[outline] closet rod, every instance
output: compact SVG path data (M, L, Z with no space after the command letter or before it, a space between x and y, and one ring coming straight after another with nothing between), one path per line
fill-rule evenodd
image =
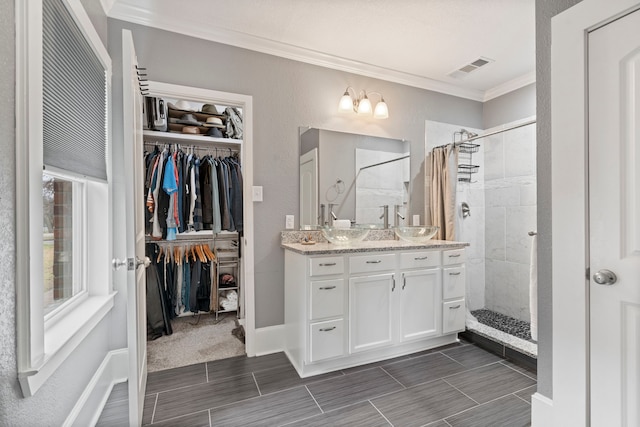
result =
M196 150L207 151L211 151L216 150L224 153L228 152L238 154L241 152L228 147L224 147L206 146L195 144L188 144L170 143L154 141L144 141L144 146L146 147L165 146L176 145L182 148L191 148Z
M472 141L474 140L483 138L501 133L536 123L536 119L531 120L502 129L490 132L485 134L472 137L460 141L456 141L455 144L459 144Z

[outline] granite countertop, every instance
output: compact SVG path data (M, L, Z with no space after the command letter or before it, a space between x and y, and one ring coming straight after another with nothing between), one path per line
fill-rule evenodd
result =
M435 240L431 240L424 244L418 243L414 243L401 240L371 240L345 245L338 245L326 242L318 242L312 245L304 245L300 243L281 243L281 248L305 255L340 254L347 253L370 252L379 252L401 250L436 249L457 249L469 246L469 243L462 242Z

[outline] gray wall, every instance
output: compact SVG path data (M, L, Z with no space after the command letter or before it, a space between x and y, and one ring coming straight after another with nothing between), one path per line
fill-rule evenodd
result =
M517 120L530 117L536 115L536 84L533 83L521 88L485 102L483 108L483 128L488 129L500 125L513 122Z
M0 410L0 425L61 425L68 415L109 349L105 337L109 335L110 317L103 319L92 332L33 397L23 398L18 382L16 350L16 316L15 293L16 289L15 254L16 231L15 224L15 175L16 171L15 156L15 45L14 0L0 0L0 73L3 77L0 82L0 149L3 154L0 158L0 234L0 251L3 255L3 261L0 265L0 314Z
M537 95L536 99L537 123L537 192L538 208L537 212L538 232L538 317L539 321L538 364L538 392L552 399L552 246L551 231L552 226L551 205L552 194L551 157L551 42L551 18L561 12L578 3L581 0L536 0L536 77Z
M461 124L470 127L482 127L482 103L315 66L116 20L109 20L109 50L115 65L120 52L121 28L132 29L140 66L146 67L150 80L251 95L254 103L254 184L263 186L264 202L254 204L256 315L256 327L282 324L284 319L284 256L279 244L279 231L284 228L285 214L298 214L298 127L305 126L407 140L411 142L413 180L412 206L424 206L423 191L425 119ZM338 101L348 84L357 90L374 90L383 93L390 110L390 118L386 120L364 119L337 114ZM121 90L115 84L119 70L114 67L114 94ZM117 100L114 96L114 114L119 114Z

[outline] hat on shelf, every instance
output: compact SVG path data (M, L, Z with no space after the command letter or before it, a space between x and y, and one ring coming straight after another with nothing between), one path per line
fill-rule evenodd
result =
M202 114L203 113L212 114L220 114L214 104L204 104L201 109Z
M199 128L194 126L184 126L182 129L182 133L187 134L200 134Z
M232 286L235 285L235 279L233 275L226 273L224 273L219 275L219 283L222 285Z
M175 104L168 102L168 107L171 109L184 111L191 112L195 112L196 110L197 109L193 108L191 104L186 101L182 100L178 100Z
M204 122L204 126L208 127L212 127L225 128L223 124L221 119L216 117L208 117L205 123Z
M194 126L200 126L202 123L197 120L193 114L183 114L180 119L177 123L182 124Z
M223 135L221 130L217 127L211 127L208 131L206 135L209 136L220 138L223 138Z

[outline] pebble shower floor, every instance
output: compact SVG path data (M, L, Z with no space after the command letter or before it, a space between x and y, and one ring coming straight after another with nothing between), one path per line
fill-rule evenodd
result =
M531 342L530 323L516 319L506 315L485 309L475 310L470 313L481 323L511 335Z

